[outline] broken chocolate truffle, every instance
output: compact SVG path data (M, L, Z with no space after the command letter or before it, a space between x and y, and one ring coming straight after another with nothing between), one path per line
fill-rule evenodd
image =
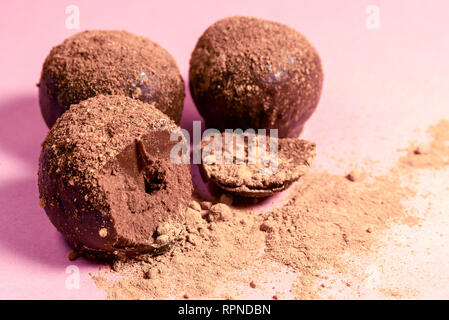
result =
M307 172L316 154L316 144L306 140L290 138L277 138L257 135L253 134L240 134L224 132L222 136L221 152L216 153L217 148L213 138L204 140L202 144L202 167L207 177L220 188L238 196L255 198L271 196L275 193L285 190ZM274 144L269 140L273 139Z
M39 98L41 111L47 125L50 129L57 119L72 105L99 94L110 95L125 95L146 102L154 102L157 108L168 115L176 124L180 122L185 94L183 81L178 68L174 59L164 48L148 39L125 31L113 31L97 30L78 33L65 40L59 45L53 48L44 62L39 85Z
M184 213L191 199L192 187L189 165L173 163L170 159L170 149L178 142L170 141L170 134L179 129L170 119L153 105L123 96L107 96L101 95L74 105L58 119L43 143L39 164L39 182L40 202L52 222L72 247L85 255L97 257L106 257L112 254L129 256L144 253L159 253L161 245L157 241L157 227L165 223L182 224L185 219Z
M320 59L315 49L302 34L282 24L260 19L236 16L220 20L208 28L200 38L191 56L189 73L191 94L199 112L205 120L208 127L221 130L238 128L269 129L274 128L279 129L279 137L297 137L305 123L317 107L322 87L323 75Z

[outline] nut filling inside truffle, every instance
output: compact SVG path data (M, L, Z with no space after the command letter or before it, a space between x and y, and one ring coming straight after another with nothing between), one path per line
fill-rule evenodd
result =
M251 135L243 136L238 134L223 132L222 136L222 152L216 155L203 156L202 168L207 177L220 188L237 195L245 197L266 197L286 189L294 182L301 178L308 170L311 165L316 154L316 143L302 139L265 137L266 147L262 148L260 135ZM215 140L205 141L202 146L204 152L207 145ZM250 136L254 143L253 148L249 148L249 142ZM226 163L226 157L229 157L232 163ZM241 150L241 156L237 157L237 150ZM272 147L277 148L277 153L273 153ZM275 142L273 146L269 142L272 138ZM237 161L239 157L241 161Z

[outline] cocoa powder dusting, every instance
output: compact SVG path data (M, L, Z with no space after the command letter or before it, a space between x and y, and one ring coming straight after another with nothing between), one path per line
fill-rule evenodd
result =
M442 120L436 125L430 127L428 131L432 138L431 142L427 144L412 145L408 150L408 154L401 159L401 165L416 168L432 168L439 169L448 164L449 164L449 155L448 151L449 147L448 141L449 141L449 120Z
M369 252L376 242L376 237L392 223L416 224L418 220L406 210L401 202L415 195L413 191L401 185L401 179L418 168L440 168L446 164L449 156L449 121L444 120L429 129L433 139L426 154L416 153L413 147L386 176L376 176L365 173L365 179L352 181L346 177L312 170L304 175L300 181L291 187L289 197L275 208L264 211L237 205L232 206L220 205L220 212L226 211L226 219L209 219L211 205L192 205L190 215L169 252L158 257L142 256L137 260L115 261L111 268L107 267L93 277L97 285L107 291L108 299L128 299L195 298L222 298L226 299L242 297L238 290L226 287L226 283L242 283L244 287L256 293L263 284L263 279L257 278L257 272L247 277L246 270L272 271L283 266L294 273L292 285L286 296L277 286L270 287L263 297L269 299L290 298L303 299L318 298L320 289L326 287L322 281L326 277L322 271L331 269L342 274L347 268L343 255ZM290 277L287 270L276 277ZM211 211L214 217L220 216L217 208Z

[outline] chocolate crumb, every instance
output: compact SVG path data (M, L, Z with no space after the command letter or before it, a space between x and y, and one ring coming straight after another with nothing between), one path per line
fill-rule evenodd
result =
M260 226L260 230L268 233L273 232L273 223L269 221L267 221L263 222Z
M201 209L202 209L200 204L196 201L192 201L189 203L189 207L197 211L201 211Z
M360 181L362 177L362 173L357 169L354 169L345 177L349 180L353 182L355 182Z
M210 208L208 217L209 221L227 221L231 219L232 218L232 214L231 210L226 204L222 203L217 203Z
M225 193L221 194L221 195L219 199L219 202L225 204L229 206L231 206L233 202L233 198L232 195Z
M195 235L191 234L187 234L186 238L187 242L195 246L196 246L198 241L197 242L197 237Z
M204 210L209 210L213 204L211 203L213 202L207 201L202 201L201 204L201 208Z
M427 145L426 145L420 144L422 145L418 145L414 151L415 154L417 155L428 154L430 150L430 147Z
M169 243L169 236L165 234L163 235L161 235L157 237L156 242L156 243L160 245L164 245L168 243Z
M189 207L186 211L185 214L185 219L187 228L194 230L198 229L197 228L202 226L203 222L203 220L200 212Z

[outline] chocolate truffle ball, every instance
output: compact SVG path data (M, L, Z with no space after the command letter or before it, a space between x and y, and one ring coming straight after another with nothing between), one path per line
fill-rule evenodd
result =
M321 92L323 77L320 59L317 52L305 37L298 32L282 24L255 18L235 16L220 20L208 28L200 38L192 54L190 62L190 90L194 101L207 126L221 130L239 128L245 129L278 128L279 137L295 137L300 133L305 122L312 114L317 106Z
M180 122L185 94L183 81L175 61L171 55L162 47L146 38L124 31L99 31L85 31L74 35L52 49L44 63L39 86L39 98L41 111L47 125L50 129L57 119L72 105L100 94L109 95L124 95L147 102L154 102L157 108L166 114L177 123Z
M170 134L178 129L175 123L153 105L123 96L100 95L73 106L60 117L50 131L43 144L39 164L38 180L41 205L45 210L50 220L74 249L86 255L103 258L114 255L130 256L142 253L156 253L160 248L155 238L157 227L163 224L181 225L184 220L184 213L191 199L192 187L189 164L175 164L170 159L170 149L178 142L170 141Z

